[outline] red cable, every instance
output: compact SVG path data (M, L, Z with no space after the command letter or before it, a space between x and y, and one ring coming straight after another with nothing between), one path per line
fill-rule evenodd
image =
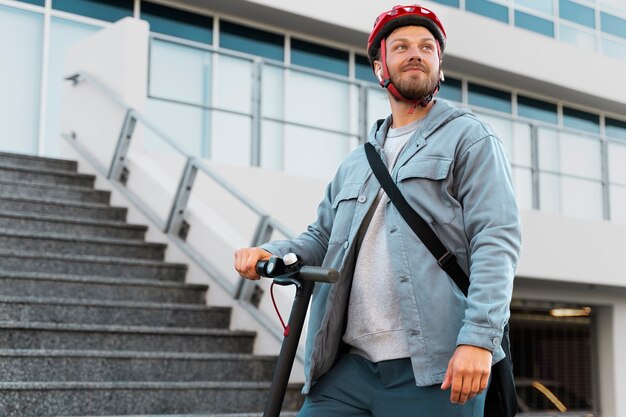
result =
M273 290L274 288L275 283L273 281L270 288L270 293L273 305L278 316L282 326L284 329L284 335L286 338L289 334L290 329L288 325L286 326L280 313L277 306L275 299Z

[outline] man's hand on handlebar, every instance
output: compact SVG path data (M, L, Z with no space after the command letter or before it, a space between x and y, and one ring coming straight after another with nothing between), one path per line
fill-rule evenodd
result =
M242 248L235 251L234 258L234 266L237 272L244 278L254 280L258 280L260 277L256 270L256 266L259 261L267 260L273 255L259 247L253 247L251 248Z

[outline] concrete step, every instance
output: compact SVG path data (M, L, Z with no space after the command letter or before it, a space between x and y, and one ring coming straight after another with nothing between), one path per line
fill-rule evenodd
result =
M96 220L71 218L55 215L47 215L32 213L24 213L9 211L0 211L0 229L6 229L37 232L57 233L71 236L94 237L104 237L143 240L148 226L140 225L134 225L123 222L106 220Z
M0 250L31 251L78 255L91 255L132 258L139 259L163 260L166 247L164 244L141 242L133 240L98 238L79 238L58 234L50 233L24 232L16 230L0 230Z
M0 350L0 361L3 367L1 378L2 382L67 381L101 382L112 381L183 381L187 382L198 381L231 381L252 382L271 381L277 357L242 354L212 354L184 353L132 352L49 350Z
M77 186L93 188L96 176L69 172L65 170L32 167L28 165L18 167L9 165L4 165L0 157L0 179L6 181L11 181L15 180L41 184Z
M204 303L208 286L197 284L186 284L164 281L108 277L80 276L59 274L15 272L0 271L0 294L7 296L22 297L48 297L53 293L55 297L106 300L118 300L175 303Z
M41 382L9 383L0 383L1 396L0 411L3 417L64 416L80 416L141 415L185 414L254 413L262 412L271 385L266 382L110 382L72 382L50 383ZM300 407L302 400L298 386L291 386L287 393L283 410L295 411Z
M88 299L37 297L13 297L0 295L0 321L43 322L55 323L128 325L135 326L181 327L228 329L230 322L231 309L226 307L211 307L200 304L167 303L116 301L107 301Z
M86 218L108 220L126 221L127 209L120 207L113 207L99 203L71 202L62 200L46 199L38 197L10 197L0 197L0 211L6 211L36 213L76 218Z
M23 271L57 273L75 275L112 276L122 278L143 278L183 282L188 268L186 264L178 264L152 260L86 255L70 255L41 252L5 250L0 250L0 269L7 271Z
M42 157L4 152L0 152L0 163L4 166L9 166L22 167L27 166L33 168L37 168L55 170L59 170L71 172L76 172L78 165L76 161L65 160L63 159Z
M247 331L233 331L221 329L172 328L164 327L130 326L40 323L34 322L0 322L0 349L47 349L80 350L115 350L211 353L251 353L256 333Z
M95 190L92 188L72 186L55 185L34 183L26 181L19 181L15 180L11 181L0 180L0 196L5 197L33 197L72 201L79 202L87 202L108 204L110 199L110 191Z

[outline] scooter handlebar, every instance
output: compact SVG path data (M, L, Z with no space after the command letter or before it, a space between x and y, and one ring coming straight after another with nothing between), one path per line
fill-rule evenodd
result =
M309 281L327 283L335 283L339 277L338 271L334 269L311 266L302 266L297 269L292 269L286 268L281 259L273 257L271 259L257 262L256 267L256 271L260 276L270 278L280 278L283 274L297 272L298 274L298 278L304 281Z

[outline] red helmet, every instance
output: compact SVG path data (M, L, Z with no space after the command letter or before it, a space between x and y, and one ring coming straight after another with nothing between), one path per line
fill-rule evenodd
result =
M380 14L375 21L373 29L368 38L367 50L369 59L372 67L375 60L379 59L382 63L382 74L377 74L381 86L388 89L395 98L404 101L413 102L422 106L426 106L433 98L439 89L438 84L434 91L419 101L408 100L400 94L391 81L388 70L386 61L385 40L389 34L399 27L408 26L423 26L431 32L437 41L439 49L439 58L441 58L445 49L446 39L446 34L442 24L434 12L417 4L405 6L399 5L395 6L390 10ZM439 84L443 79L441 73ZM379 53L382 49L382 52L379 58ZM412 113L414 106L409 113Z
M433 35L438 42L441 56L445 48L446 38L446 33L440 21L433 11L416 4L406 6L398 5L393 7L391 10L381 13L377 18L368 39L367 50L370 61L372 62L377 58L381 43L391 32L400 27L413 25L426 27Z

